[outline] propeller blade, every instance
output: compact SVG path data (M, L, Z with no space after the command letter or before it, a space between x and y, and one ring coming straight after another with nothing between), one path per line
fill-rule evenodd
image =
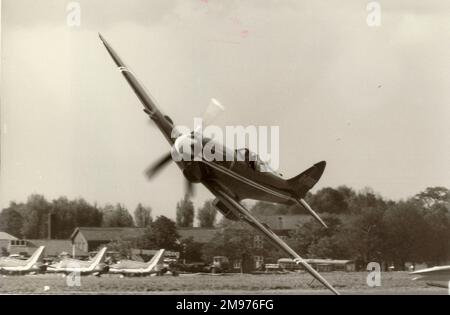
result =
M145 173L148 179L150 179L154 177L160 170L169 163L172 159L171 153L170 152L161 158L155 163L148 168L146 169Z
M225 108L220 102L213 98L212 98L208 106L202 116L203 126L207 126L213 122L218 116L221 113L225 110Z

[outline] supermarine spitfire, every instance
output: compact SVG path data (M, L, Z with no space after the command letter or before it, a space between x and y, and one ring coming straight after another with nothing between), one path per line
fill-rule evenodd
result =
M219 144L214 147L221 148L224 155L231 155L236 158L232 161L226 159L222 161L199 159L191 159L183 152L182 148L190 145L204 145L214 140L204 137L199 137L198 131L185 134L178 134L174 139L172 135L175 126L172 120L158 109L154 100L103 37L99 34L100 38L114 62L143 105L145 112L160 130L173 149L146 171L147 176L151 178L162 168L172 161L174 156L180 156L184 158L175 161L187 180L187 187L188 193L192 193L193 183L202 183L216 198L214 205L226 218L233 220L241 220L247 223L263 234L278 248L288 255L298 264L302 265L308 273L334 293L339 294L325 279L266 225L258 221L252 213L242 205L241 201L245 199L261 200L290 205L297 205L304 208L320 223L326 227L323 221L303 199L311 188L317 183L324 171L326 165L325 161L319 162L297 176L286 180L276 173L267 171L270 167L259 159L253 160L249 158L252 154L248 149L238 150L232 150ZM243 159L239 159L239 154L243 154Z

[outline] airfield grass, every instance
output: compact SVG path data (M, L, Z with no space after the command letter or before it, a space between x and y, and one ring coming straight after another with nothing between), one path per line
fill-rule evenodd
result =
M311 278L307 273L290 273L288 274L261 274L257 275L245 274L219 275L181 275L176 277L168 275L156 277L121 278L116 275L104 275L100 278L92 276L81 277L81 287L72 287L67 285L68 280L60 275L44 275L6 276L0 277L0 294L65 294L120 293L125 294L178 293L203 293L236 292L273 293L278 292L283 293L309 291L317 292L326 291L321 284ZM411 276L404 272L390 272L382 274L381 287L377 288L371 288L366 284L367 272L325 272L321 274L338 290L374 294L388 290L394 293L404 293L422 291L432 293L423 282L412 281Z

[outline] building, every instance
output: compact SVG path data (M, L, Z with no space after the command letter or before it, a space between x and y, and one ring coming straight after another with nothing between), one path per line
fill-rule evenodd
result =
M356 266L354 261L350 260L343 260L321 259L304 259L309 264L315 269L320 272L343 271L349 272L356 270ZM293 259L287 258L281 258L277 261L280 268L288 270L302 269L303 267L295 263Z
M143 236L145 232L145 228L125 227L77 227L74 231L70 237L70 240L76 249L87 252L94 251L100 246L116 241L125 241L134 240Z
M12 242L18 240L17 238L13 236L8 233L4 232L0 232L0 250L3 249L2 251L6 250L7 251L9 252L9 247L11 243ZM1 256L1 251L0 254Z
M261 215L256 217L263 223L264 223L279 236L283 239L289 237L290 233L298 228L298 227L311 220L311 215L265 215L263 216Z
M192 227L190 228L177 228L177 231L180 236L180 240L182 240L192 238L194 242L200 243L202 244L209 243L220 230L221 229L215 228L206 228Z
M143 236L145 232L145 228L125 227L77 227L71 235L70 239L76 248L87 252L94 251L100 246L114 241L123 240L134 240ZM211 241L219 229L213 228L178 228L177 231L180 236L180 240L191 238L196 242L204 244Z
M31 256L34 252L40 246L45 246L45 256L50 258L54 258L59 256L64 253L72 254L73 251L72 246L72 242L69 240L59 240L37 239L19 239L9 234L4 232L0 232L0 248L4 248L10 255L14 255ZM88 257L88 252L78 249L76 249L74 254L78 257Z
M67 254L72 255L73 251L72 242L69 240L59 240L37 239L31 239L29 240L15 240L11 242L8 248L8 252L11 254L18 254L26 256L31 256L34 252L39 246L45 246L45 257L52 258L58 257L62 254ZM88 252L78 249L75 249L75 253L76 257L81 258L85 258L89 257Z

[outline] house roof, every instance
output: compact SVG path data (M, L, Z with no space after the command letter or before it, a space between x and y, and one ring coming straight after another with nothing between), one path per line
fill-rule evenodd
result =
M120 240L133 239L137 238L141 236L145 233L145 228L125 227L77 227L70 237L73 240L75 236L79 233L81 233L87 241L111 241Z
M17 240L17 238L9 234L10 233L2 232L0 230L0 240Z
M298 226L303 224L311 219L311 215L267 215L263 216L261 215L256 217L263 223L267 224L271 229L276 230L294 230L298 228Z
M355 262L352 260L345 260L327 259L305 259L305 260L308 264L321 265L344 265ZM295 263L294 259L288 258L280 258L279 260L278 258L278 263Z
M63 252L68 252L66 253L72 254L72 242L69 240L54 240L37 239L33 240L27 240L26 246L11 246L9 249L10 254L22 253L25 252L29 255L32 255L36 249L40 246L45 246L45 256L50 256L54 257L59 255ZM88 253L81 250L75 247L75 255L79 257L82 256L88 256Z
M101 241L108 242L118 240L134 239L142 236L145 232L145 228L132 228L128 227L124 228L118 228L114 227L110 228L88 227L80 227L75 229L70 238L73 240L78 233L81 233L87 241ZM184 239L192 237L195 242L206 243L210 241L218 230L217 228L177 228L177 231L181 239Z
M197 227L193 228L178 228L177 231L180 236L181 239L186 239L192 237L195 242L202 243L207 243L211 241L215 235L219 230L220 229L214 228L200 228Z
M72 252L72 244L71 240L52 240L38 239L33 240L28 240L28 246L32 245L36 247L45 246L45 250L46 256L57 256L64 252L68 252L71 256ZM88 253L79 249L75 246L75 256L88 256Z

